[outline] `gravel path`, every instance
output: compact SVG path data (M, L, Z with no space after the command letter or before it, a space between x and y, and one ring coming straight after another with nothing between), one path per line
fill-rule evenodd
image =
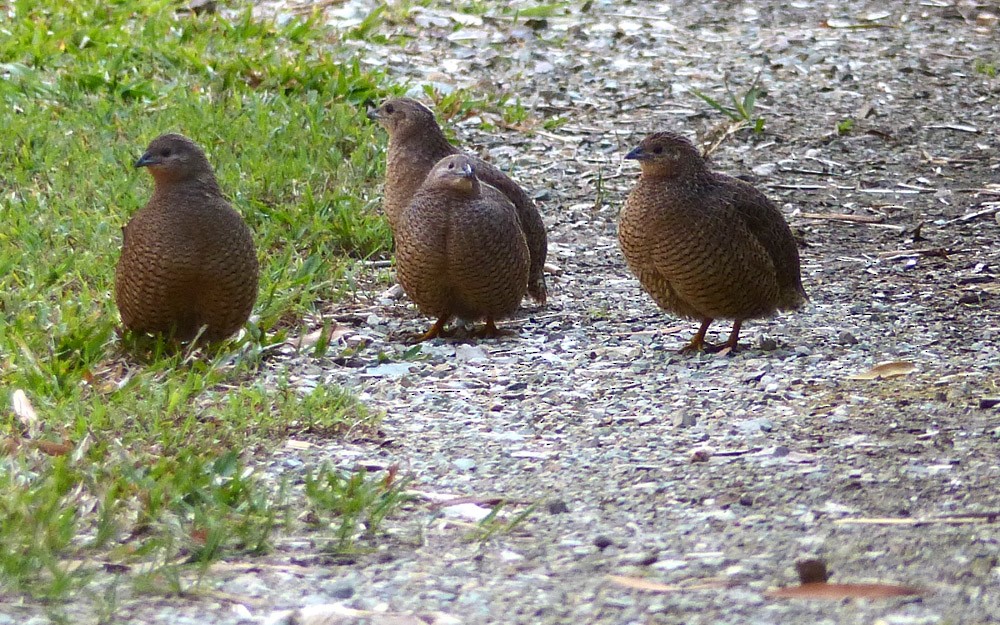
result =
M385 409L384 446L328 444L306 455L399 465L418 490L484 500L505 497L504 520L537 503L524 521L481 542L470 540L469 510L417 505L377 554L330 572L330 579L350 580L352 608L448 614L464 622L557 623L1000 623L1000 552L995 516L969 523L858 524L859 518L919 519L1000 511L1000 413L990 404L998 389L998 228L992 212L1000 195L1000 82L974 72L974 60L996 58L997 24L968 7L853 2L833 11L798 2L783 10L757 3L717 2L698 7L594 4L587 12L520 27L500 20L474 21L445 40L457 19L449 13L417 9L398 31L422 31L408 48L364 51L402 78L475 86L492 77L536 117L565 116L569 122L552 131L479 134L480 119L452 120L458 135L537 189L552 241L551 305L514 320L517 337L491 342L433 341L414 359L378 365L377 353L402 354L408 347L396 338L431 323L385 293L330 313L350 325L345 340L370 342L348 368L326 361L298 362L299 371L356 389L367 404ZM625 269L615 238L615 217L636 173L620 157L647 131L663 128L710 136L721 119L686 91L693 87L718 97L723 73L740 93L760 67L766 135L742 131L724 141L713 158L721 171L748 175L782 206L803 242L803 277L813 302L805 311L745 327L750 349L730 357L675 355L697 326L661 313ZM808 556L824 559L839 582L889 581L926 588L923 598L836 602L774 601L761 594L769 587L796 583L793 563ZM682 587L721 581L725 587L654 594L620 587L607 575L633 576ZM874 381L850 379L882 361L908 362L909 375ZM814 214L848 213L873 223L809 218ZM504 56L478 53L499 40L508 44ZM840 137L835 124L848 118L855 126Z
M529 116L520 129L488 115L449 121L456 134L536 190L550 233L550 305L507 322L518 335L490 342L431 341L409 358L403 337L431 324L388 288L385 270L364 271L358 299L327 311L343 328L343 345L367 345L350 358L281 356L270 364L304 386L331 382L353 388L369 406L386 412L379 441L312 441L316 446L277 453L271 470L292 474L327 459L346 466L398 467L421 495L393 520L373 551L344 562L319 553L308 536L289 540L265 561L216 568L222 598L128 607L137 622L250 623L276 609L335 603L382 616L331 617L313 623L885 623L890 625L1000 622L1000 487L1000 375L1000 251L995 210L1000 199L1000 81L973 69L979 58L997 64L998 25L970 4L849 2L836 4L727 2L616 5L598 1L586 11L535 22L477 18L421 8L385 27L387 34L420 34L404 47L357 43L359 57L403 79L518 94ZM736 132L712 156L719 171L748 176L781 206L802 243L803 281L812 301L803 311L745 325L746 350L731 356L681 356L675 353L698 327L660 312L625 268L615 237L616 214L637 172L620 157L648 131L669 128L704 138L724 119L687 91L693 87L720 99L723 74L740 94L760 69L766 94L758 105L767 133ZM922 597L871 601L790 601L765 598L766 589L796 583L794 562L810 556L825 560L837 582L887 582L923 587ZM477 541L475 520L497 497L507 500L497 520L517 522ZM851 380L882 361L905 362L906 375L880 380ZM622 587L609 574L684 587L660 593ZM328 16L347 25L367 8L364 2L334 6ZM442 495L462 496L466 505L443 508L432 503ZM830 213L848 213L869 223L810 218ZM548 131L537 122L556 115L569 121ZM729 324L719 322L711 339L724 339ZM865 519L901 519L900 524L860 524ZM838 136L836 125L849 118L854 127ZM273 622L307 622L300 613ZM979 515L960 523L947 515ZM483 120L499 129L480 132Z

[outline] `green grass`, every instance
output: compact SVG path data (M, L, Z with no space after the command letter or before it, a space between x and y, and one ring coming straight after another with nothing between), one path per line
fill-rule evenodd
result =
M754 133L759 134L764 132L765 122L764 118L756 114L755 110L758 97L764 92L758 85L761 73L757 73L750 86L739 97L731 88L727 79L724 84L725 89L729 102L729 106L696 89L690 89L691 93L700 99L734 123L738 124L742 127L750 127Z
M998 70L996 64L982 59L977 59L974 64L974 71L979 74L992 78L998 77Z
M7 404L15 388L23 391L37 412L37 421L4 408L0 436L0 591L58 600L82 589L109 564L143 572L132 585L184 593L188 570L204 570L212 560L266 553L280 532L302 530L292 513L307 497L256 473L253 452L267 452L290 436L330 437L374 427L379 417L342 390L324 385L308 392L264 369L269 347L300 327L303 317L354 288L359 258L388 258L392 239L378 206L382 135L364 117L367 104L399 91L376 71L361 68L335 34L309 19L277 24L250 16L176 14L173 1L85 0L71 3L16 1L5 6L0 32L0 163L0 313L0 402ZM158 343L118 339L112 288L123 223L150 197L151 179L130 166L154 136L181 131L205 147L223 189L254 231L262 268L260 293L248 334L214 349L177 351ZM394 510L399 498L375 499L381 476L343 476L354 487L336 491L357 518L382 518ZM375 14L346 37L375 38L381 14ZM347 550L370 534L338 533L336 547ZM118 602L113 594L100 604L113 613Z

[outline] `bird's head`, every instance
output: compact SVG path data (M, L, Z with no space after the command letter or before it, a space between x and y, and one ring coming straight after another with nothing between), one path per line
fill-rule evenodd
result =
M369 118L376 121L384 127L392 138L401 138L411 134L420 134L437 129L437 134L441 132L432 111L418 101L408 98L397 98L388 100L368 114Z
M478 191L479 183L475 171L475 166L471 158L465 155L459 154L443 158L437 163L428 175L427 180L434 186L449 188L464 194L474 194Z
M158 137L151 142L145 152L135 163L135 167L146 167L158 182L171 182L203 177L207 174L214 178L211 167L203 151L196 143L180 134L165 134Z
M695 171L704 167L704 159L693 144L687 138L672 132L658 132L646 136L640 143L623 158L639 161L644 174L675 175L688 171Z

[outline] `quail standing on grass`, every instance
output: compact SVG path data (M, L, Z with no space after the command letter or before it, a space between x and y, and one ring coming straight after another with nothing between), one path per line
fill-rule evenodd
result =
M530 263L527 243L518 222L515 207L502 192L477 179L477 160L465 155L451 155L436 164L415 194L411 202L398 216L396 233L398 277L404 290L422 312L438 320L420 339L424 340L440 336L446 323L453 317L471 321L485 318L486 324L478 335L488 337L499 335L495 321L515 312L526 291Z
M754 187L738 179L710 171L705 160L688 139L668 131L649 135L624 158L640 161L641 175L619 215L619 240L628 266L660 307L683 317L700 320L701 328L682 352L736 348L741 325L744 319L770 317L778 310L798 309L807 298L801 282L798 250L789 226L776 206ZM733 319L733 329L727 341L718 347L705 343L705 334L714 319Z
M394 234L397 230L401 214L435 164L444 157L462 153L459 149L448 143L431 110L416 101L408 98L390 99L369 114L387 130L389 137L384 195L384 209ZM543 271L547 253L547 238L543 221L533 201L521 187L496 167L473 156L469 156L478 179L500 190L515 206L518 220L528 245L530 256L528 294L541 305L546 301L546 287Z
M204 325L203 340L216 342L233 334L247 321L256 299L258 283L258 262L250 230L221 192L210 164L201 148L189 139L177 134L165 134L155 139L134 166L147 168L154 179L154 193L146 206L137 212L123 229L124 241L115 276L115 297L125 328L138 333L162 334L180 341L193 340Z

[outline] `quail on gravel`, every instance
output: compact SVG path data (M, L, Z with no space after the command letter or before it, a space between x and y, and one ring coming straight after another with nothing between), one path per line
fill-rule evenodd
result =
M528 245L518 222L516 208L505 195L477 177L478 162L472 157L460 154L446 157L437 163L417 190L408 206L399 213L396 227L397 271L400 284L422 313L437 318L436 322L419 340L427 340L441 335L446 323L454 317L470 321L485 319L486 325L478 334L485 337L498 336L496 320L515 312L526 291L530 265Z
M379 122L389 134L384 195L384 211L395 234L402 213L434 165L445 157L463 152L448 142L430 109L413 99L400 98L389 100L370 113L369 117ZM543 271L547 253L547 238L544 224L534 202L522 188L498 168L474 156L469 156L479 180L499 189L515 206L518 220L528 245L530 256L528 294L537 302L544 305L547 293Z
M191 140L179 134L165 134L154 140L134 166L146 167L154 178L154 192L148 203L134 215L123 229L123 245L115 276L115 298L125 329L139 333L162 334L179 341L194 340L203 326L202 340L210 341L221 340L237 332L249 317L257 295L259 268L251 232L240 215L233 209L220 190L210 164L201 148Z
M701 320L701 327L682 352L735 349L743 320L770 316L778 310L798 309L806 299L800 276L800 260L795 240L780 210L753 186L735 178L710 171L705 160L689 140L671 132L657 132L646 137L624 158L639 161L642 175L628 197L619 217L619 241L628 266L660 307L683 317ZM718 347L706 344L705 334L714 319L732 319L734 324L728 340Z

